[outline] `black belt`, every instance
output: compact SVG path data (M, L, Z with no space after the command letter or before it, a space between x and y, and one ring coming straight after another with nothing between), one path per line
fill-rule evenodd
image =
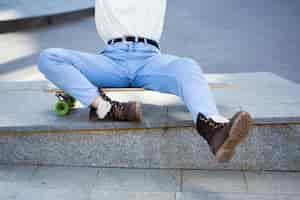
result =
M127 36L128 37L120 38L116 38L108 41L109 46L110 45L114 43L126 41L133 42L142 42L150 44L158 48L159 50L159 46L158 43L154 40L149 39L141 37Z

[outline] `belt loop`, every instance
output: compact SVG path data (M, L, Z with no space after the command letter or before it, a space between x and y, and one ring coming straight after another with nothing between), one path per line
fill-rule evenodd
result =
M148 43L146 38L143 38L144 42L144 44L146 44L147 46Z
M139 37L135 36L135 43L138 43L138 38Z

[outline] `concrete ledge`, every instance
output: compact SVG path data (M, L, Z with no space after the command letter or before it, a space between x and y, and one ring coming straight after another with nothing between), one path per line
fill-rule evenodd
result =
M144 119L142 123L111 122L88 122L88 109L78 109L65 118L59 118L53 113L52 108L56 100L53 94L45 92L49 82L2 82L0 86L1 97L0 110L0 163L22 163L55 165L118 167L155 168L222 169L280 170L300 170L300 113L299 109L300 97L296 92L300 90L300 86L270 73L242 73L240 74L216 74L207 76L211 85L223 85L213 89L220 111L226 116L230 117L233 113L241 109L249 111L254 117L255 125L248 140L241 146L235 158L231 163L222 165L216 163L210 153L206 144L198 135L194 129L190 114L180 100L175 96L148 91L120 93L109 93L113 98L121 100L138 100L143 102L143 110Z
M20 29L27 28L31 28L37 26L55 23L80 17L93 15L94 11L94 0L59 1L60 0L50 1L33 1L35 2L20 0L15 0L13 1L9 0L0 3L0 33L15 31Z

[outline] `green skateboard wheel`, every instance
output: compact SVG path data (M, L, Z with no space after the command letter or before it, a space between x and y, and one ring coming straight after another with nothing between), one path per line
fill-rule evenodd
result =
M68 114L70 110L70 105L65 101L60 101L62 100L58 101L55 105L55 108L54 109L55 113L59 116L64 116Z

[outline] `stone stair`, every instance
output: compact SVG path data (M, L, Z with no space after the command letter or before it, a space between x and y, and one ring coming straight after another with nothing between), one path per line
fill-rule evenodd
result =
M250 111L254 119L254 126L248 139L239 147L236 155L232 162L225 164L218 164L214 159L205 143L198 135L194 129L191 117L186 108L176 96L149 91L113 92L108 94L113 98L120 100L138 100L142 102L144 119L141 123L115 122L88 122L88 109L82 108L73 111L69 116L62 118L56 116L52 110L56 99L53 93L45 92L50 83L45 81L37 82L0 82L0 97L0 164L29 164L75 166L117 167L132 168L172 168L195 169L269 170L296 171L300 170L300 98L299 93L300 85L281 78L271 73L261 72L259 73L216 74L207 75L221 113L228 117L240 109Z

